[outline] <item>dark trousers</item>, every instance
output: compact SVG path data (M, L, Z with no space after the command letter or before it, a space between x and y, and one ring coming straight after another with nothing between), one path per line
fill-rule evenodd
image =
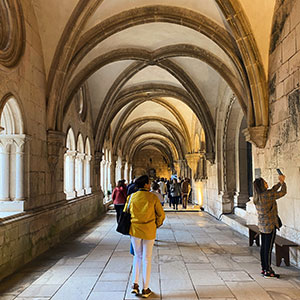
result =
M182 202L183 208L187 208L188 196L188 194L182 194Z
M270 233L261 233L261 237L262 243L260 251L261 261L262 270L269 271L270 271L271 266L271 262L272 250L274 243L276 235L276 229L275 229Z
M120 216L123 210L124 210L125 204L117 204L119 205L114 205L114 207L116 211L117 215L116 214L117 222L118 222Z
M176 209L174 208L178 209L178 205L180 197L181 196L176 196L178 197L171 197L172 205L173 203L173 208Z

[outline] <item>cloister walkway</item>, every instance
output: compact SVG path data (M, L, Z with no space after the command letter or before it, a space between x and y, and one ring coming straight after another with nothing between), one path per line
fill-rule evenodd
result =
M231 228L204 212L167 212L165 223L158 231L154 249L152 274L150 286L154 293L149 299L168 299L177 300L182 299L249 300L271 300L300 299L300 271L293 267L287 267L273 268L282 275L280 279L266 279L260 276L259 250L257 246L249 247L247 238L235 232ZM64 243L49 251L13 276L2 282L0 288L0 300L27 299L79 300L83 299L96 300L107 300L140 299L130 294L131 268L132 257L129 253L129 238L118 234L115 230L116 225L114 212L110 212L101 219L86 226L84 231L78 233Z

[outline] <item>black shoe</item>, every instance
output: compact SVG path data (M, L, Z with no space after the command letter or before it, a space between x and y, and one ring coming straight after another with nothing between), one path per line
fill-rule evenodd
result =
M145 290L143 288L142 293L142 297L145 298L149 297L152 293L152 292L149 288Z
M139 293L139 285L136 283L134 283L132 287L131 293L138 295Z
M263 274L264 278L280 278L280 275L275 273L274 271L265 271L264 276Z

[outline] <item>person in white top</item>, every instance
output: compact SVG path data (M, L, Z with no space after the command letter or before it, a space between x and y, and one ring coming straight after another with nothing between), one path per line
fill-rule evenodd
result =
M156 195L159 199L161 204L162 204L163 207L164 204L164 198L162 194L158 192L160 191L158 191L159 189L159 184L155 182L153 182L151 186L151 188L150 192L151 192Z
M158 182L159 186L160 192L163 196L165 196L167 192L166 187L166 185L164 181L164 178L160 178L160 181Z

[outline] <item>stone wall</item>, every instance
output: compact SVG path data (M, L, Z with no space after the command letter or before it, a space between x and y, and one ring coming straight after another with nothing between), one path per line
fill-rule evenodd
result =
M136 177L137 176L144 174L147 170L151 169L155 169L156 171L156 176L160 177L169 178L170 178L171 174L170 170L168 170L168 166L166 162L164 160L162 156L158 151L148 150L143 150L145 151L140 151L138 156L134 157L133 165L134 165L133 173Z
M77 230L82 226L104 213L103 198L102 193L99 192L70 201L66 201L63 191L63 148L60 154L58 168L51 172L48 159L46 104L46 76L44 68L43 52L40 39L39 32L31 1L21 1L24 19L24 42L23 53L13 66L5 66L0 60L0 111L7 96L12 95L18 102L21 110L24 124L24 132L28 138L25 153L26 158L25 163L25 211L9 217L0 218L0 280L13 272L63 239ZM84 138L89 137L91 144L92 156L94 152L94 144L91 126L92 122L89 111L85 122L79 120L75 113L74 105L72 103L65 120L65 134L68 126L72 126L76 134L82 133ZM93 166L91 162L91 173L93 173Z
M0 229L0 280L12 273L37 256L41 254L51 247L60 242L84 225L102 214L104 209L102 204L102 200L96 194L84 197L68 202L62 205L45 207L41 210L37 210L19 215L2 221Z
M253 148L254 164L254 168L261 168L261 177L265 178L270 186L278 182L278 177L275 168L280 168L286 176L288 192L284 198L277 200L279 213L284 225L279 234L299 243L300 225L299 215L300 213L300 195L299 191L300 171L300 118L299 114L300 110L300 91L299 87L300 61L300 0L295 1L278 1L276 8L273 25L270 53L269 86L270 97L269 101L270 109L270 127L268 139L265 149L261 149ZM300 265L299 259L294 251L293 258L294 262Z

